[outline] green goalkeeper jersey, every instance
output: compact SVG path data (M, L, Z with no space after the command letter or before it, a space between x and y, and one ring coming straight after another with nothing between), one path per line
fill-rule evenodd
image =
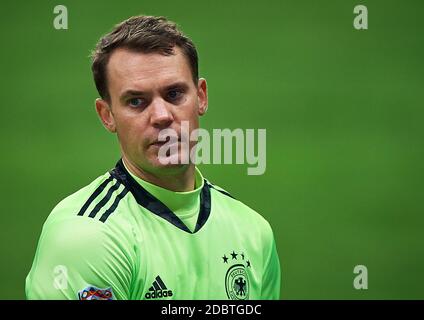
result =
M268 222L256 212L232 197L225 191L207 181L196 167L196 189L189 192L173 192L148 183L131 174L120 160L114 169L96 179L90 184L60 202L53 210L44 224L31 270L26 279L26 294L28 299L78 299L82 300L131 299L232 299L236 300L259 299L278 299L280 292L280 265L272 230Z

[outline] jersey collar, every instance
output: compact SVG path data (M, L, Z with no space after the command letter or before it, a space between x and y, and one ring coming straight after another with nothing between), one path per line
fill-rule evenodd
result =
M205 179L200 194L200 208L195 230L191 232L183 222L168 207L139 184L134 179L126 169L121 158L117 163L114 169L109 172L113 177L119 181L132 193L138 204L171 223L178 228L189 233L194 233L200 230L206 222L209 217L211 209L211 202L210 187Z

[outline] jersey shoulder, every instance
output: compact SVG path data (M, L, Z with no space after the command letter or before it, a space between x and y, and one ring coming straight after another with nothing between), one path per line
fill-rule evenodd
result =
M41 235L39 241L39 247L46 247L51 249L54 246L65 252L79 252L87 254L97 251L109 244L109 248L116 248L121 247L131 248L135 240L133 230L133 223L128 217L126 208L128 199L128 192L126 188L108 173L106 173L92 181L91 183L65 198L56 205L47 218L43 225Z
M65 198L56 205L47 218L43 226L43 233L49 230L60 228L70 232L77 229L82 230L86 233L94 237L102 233L106 232L110 234L132 234L131 222L125 209L128 205L129 192L122 183L115 179L109 172L98 177L89 184L70 195Z
M128 190L122 183L118 181L108 173L98 177L89 184L63 199L56 205L50 214L46 222L49 223L58 219L77 217L85 217L105 223L121 204L121 200L127 196Z
M137 254L134 250L135 239L131 229L131 221L124 217L120 217L123 211L116 214L126 197L119 198L119 195L125 193L122 185L117 185L115 179L111 179L108 173L97 178L88 185L60 201L51 212L43 226L37 247L33 264L26 281L26 290L28 298L56 299L61 298L74 298L77 291L85 287L87 283L102 287L106 287L104 280L118 274L121 282L126 284L130 283L130 276L135 267ZM53 283L51 271L57 266L65 266L69 272L70 287L63 292L50 288L48 284ZM118 292L120 297L129 296L123 289ZM101 220L108 213L107 219ZM119 271L113 268L118 265Z
M269 222L259 213L241 201L237 199L230 193L226 190L217 185L213 184L207 180L206 182L210 187L212 196L214 197L221 207L222 206L225 210L226 214L230 214L236 219L242 222L246 223L250 225L254 225L261 228L263 232L267 233L272 232Z

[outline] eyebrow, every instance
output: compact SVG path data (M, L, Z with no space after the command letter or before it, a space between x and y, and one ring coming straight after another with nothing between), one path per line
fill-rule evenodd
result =
M120 100L123 100L128 97L137 96L143 96L147 94L147 92L138 90L130 89L125 91L124 91L120 97ZM164 87L162 90L165 91L175 88L179 88L186 89L189 87L187 83L182 81L180 82L176 82Z

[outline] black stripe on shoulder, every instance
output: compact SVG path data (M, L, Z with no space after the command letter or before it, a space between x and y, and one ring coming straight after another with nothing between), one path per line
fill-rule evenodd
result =
M112 213L114 212L118 205L121 199L125 197L125 196L128 192L128 189L125 188L122 192L117 195L113 203L104 213L99 220L102 222L105 222Z
M89 215L90 218L95 218L96 214L100 211L99 210L103 208L110 199L114 191L118 189L122 182L116 181L116 183L110 187L107 193L102 199L95 207L91 212Z
M79 216L83 216L85 212L90 205L105 188L107 184L111 181L112 181L113 177L111 176L109 176L102 184L98 186L94 192L93 192L80 210L77 215Z
M206 182L209 186L215 190L216 190L221 193L236 200L236 198L234 197L229 193L223 190L217 188L209 182L207 180Z

